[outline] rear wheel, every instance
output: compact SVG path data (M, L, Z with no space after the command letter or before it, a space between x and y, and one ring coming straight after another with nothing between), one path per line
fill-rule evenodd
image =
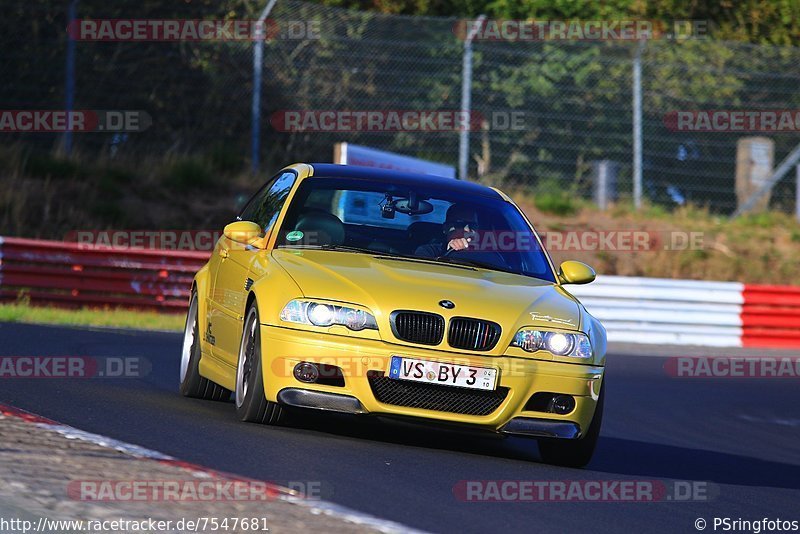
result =
M182 348L180 370L180 393L185 396L209 400L224 401L230 399L230 391L203 377L199 373L199 363L201 354L199 337L198 300L197 291L193 289L186 321Z
M239 352L237 368L235 397L237 414L242 421L264 424L276 424L281 420L284 412L279 404L267 400L265 396L263 379L260 330L260 323L256 304L254 301L247 310Z
M599 437L603 413L605 384L601 389L594 415L587 431L580 439L574 440L545 439L539 440L539 451L544 462L567 467L583 467L588 464L592 457Z

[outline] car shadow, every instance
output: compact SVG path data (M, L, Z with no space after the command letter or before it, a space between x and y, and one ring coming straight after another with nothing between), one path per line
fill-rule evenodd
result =
M800 489L800 466L723 452L612 437L601 436L593 461L583 470L569 470L578 473L594 472L644 479L666 479L709 482L721 484L791 489ZM535 440L514 437L502 439L495 435L465 432L391 419L310 413L292 412L287 427L400 445L450 451L530 462L541 462Z

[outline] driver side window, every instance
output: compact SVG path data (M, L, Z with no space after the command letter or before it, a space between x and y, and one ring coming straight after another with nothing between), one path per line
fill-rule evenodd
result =
M257 223L267 234L277 218L296 179L296 174L293 172L286 172L277 177L262 188L245 207L237 219L247 221L251 221Z

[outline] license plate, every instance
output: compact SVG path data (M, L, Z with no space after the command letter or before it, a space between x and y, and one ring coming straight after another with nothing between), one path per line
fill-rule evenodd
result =
M483 390L495 390L499 370L492 368L478 367L463 365L422 360L397 356L392 356L389 374L389 378L394 379Z

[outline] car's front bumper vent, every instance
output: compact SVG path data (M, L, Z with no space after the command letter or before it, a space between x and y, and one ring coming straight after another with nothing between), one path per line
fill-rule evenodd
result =
M431 313L412 311L396 311L391 314L391 325L393 333L398 339L408 342L429 345L438 345L444 337L445 325L444 317Z
M493 349L496 345L500 338L501 332L501 326L493 322L477 319L456 317L450 320L450 324L448 332L448 342L451 347L460 349L480 351L487 351Z
M489 415L498 409L508 395L509 389L505 387L499 387L493 391L484 391L397 380L376 374L369 377L369 382L373 393L378 401L385 404L468 415L483 416Z

